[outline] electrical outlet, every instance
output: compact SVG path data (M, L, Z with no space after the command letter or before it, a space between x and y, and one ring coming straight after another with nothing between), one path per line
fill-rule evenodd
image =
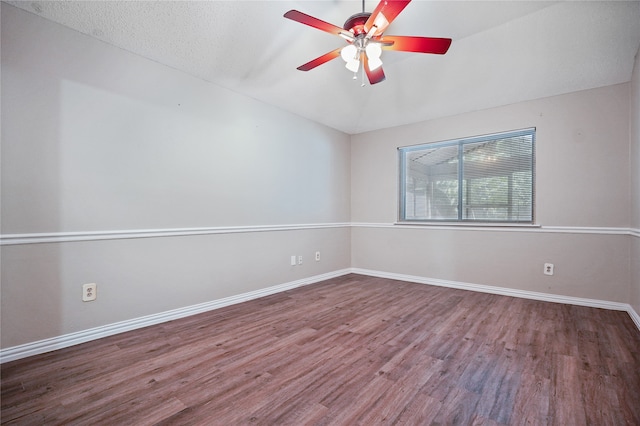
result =
M298 265L302 265L303 261L303 258L300 254L300 256L298 256Z
M315 259L316 261L320 261L320 253L321 252L317 251L315 253Z
M84 284L82 287L82 300L85 302L92 301L96 300L97 296L97 284L93 283L88 283L90 284Z
M545 275L550 275L550 276L554 275L554 264L550 263L545 263L544 266L544 271L543 271Z

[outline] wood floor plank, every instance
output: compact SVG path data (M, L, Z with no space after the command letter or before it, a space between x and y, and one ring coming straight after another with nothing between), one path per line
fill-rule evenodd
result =
M640 425L640 333L626 313L444 288L351 274L263 298L1 365L1 424L35 424L234 425L238 424L291 425L449 424L500 425L594 424L599 425Z
M520 419L519 424L543 425L552 424L549 414L550 394L550 379L541 378L529 372L525 369L521 377L520 385L515 396L515 400L511 420Z

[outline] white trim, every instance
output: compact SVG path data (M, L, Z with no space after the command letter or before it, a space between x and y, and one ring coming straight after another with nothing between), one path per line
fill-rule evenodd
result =
M536 225L494 224L484 226L480 226L472 224L454 224L450 223L434 224L418 224L405 222L387 223L365 223L353 222L350 227L379 228L398 229L445 230L499 232L521 232L554 233L601 234L614 235L634 235L634 231L640 235L640 230L628 228L612 227L571 227L549 226Z
M631 305L624 303L552 294L477 284L468 283L446 280L401 274L358 268L351 268L351 273L390 279L444 287L501 295L557 303L567 304L628 312L634 322L640 331L640 318Z
M546 226L541 229L542 232L561 233L574 233L597 234L620 235L630 235L633 231L629 228L605 227L566 227Z
M503 223L495 222L497 223L483 222L485 223L477 222L431 222L409 221L399 221L392 224L396 226L423 228L423 227L432 228L459 229L469 229L469 228L481 230L501 230L508 229L512 230L516 229L537 228L541 228L541 225L528 223Z
M318 224L296 224L274 225L217 227L152 229L130 230L96 231L78 232L34 233L0 235L0 245L11 245L45 243L55 243L81 241L145 238L219 234L284 231L349 227L350 223L322 223Z
M638 329L640 330L640 315L635 311L631 305L629 305L629 307L627 311Z
M470 224L416 224L403 222L393 223L376 223L345 222L341 223L294 224L272 225L186 228L144 229L130 230L40 233L6 234L0 236L0 246L46 243L56 243L84 241L169 237L220 234L287 231L351 227L358 228L368 228L454 230L501 232L527 232L626 235L640 237L640 229L609 227L567 227L532 225L499 225L481 226Z
M289 282L250 292L212 301L119 322L73 333L63 335L0 350L0 364L40 354L113 335L157 324L217 309L307 285L337 277L351 273L349 268Z

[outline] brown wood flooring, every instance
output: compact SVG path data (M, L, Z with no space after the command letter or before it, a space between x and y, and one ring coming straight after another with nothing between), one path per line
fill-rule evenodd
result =
M349 275L236 305L5 364L1 368L1 418L3 424L162 425L359 425L388 424L425 425L433 424L492 425L640 425L640 332L625 312L549 303L355 275Z

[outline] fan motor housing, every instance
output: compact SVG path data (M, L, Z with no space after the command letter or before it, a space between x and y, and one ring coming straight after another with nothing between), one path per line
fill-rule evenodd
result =
M352 32L356 36L362 35L367 33L364 26L371 14L372 13L364 12L355 14L349 17L344 24L343 28L348 31Z

